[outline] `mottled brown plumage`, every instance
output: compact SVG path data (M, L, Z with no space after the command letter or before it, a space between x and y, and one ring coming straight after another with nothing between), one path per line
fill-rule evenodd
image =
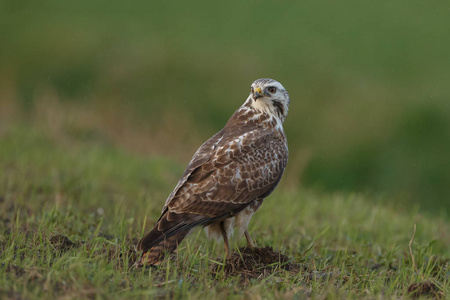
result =
M224 128L208 140L197 150L177 185L166 201L159 219L153 229L138 243L138 249L144 252L141 259L137 262L137 266L149 264L156 265L161 262L164 253L172 253L193 228L199 225L205 226L209 237L224 238L227 256L229 252L228 238L232 233L234 227L238 227L241 234L245 233L249 246L254 246L247 229L252 214L258 209L262 202L275 188L280 180L287 162L288 156L287 140L282 125L287 115L289 104L289 96L283 86L273 79L259 79L252 84L251 93L244 104L233 114Z

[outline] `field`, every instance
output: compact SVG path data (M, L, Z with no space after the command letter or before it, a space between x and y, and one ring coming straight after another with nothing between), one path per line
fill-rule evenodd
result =
M217 3L197 1L42 1L28 2L0 0L0 299L121 299L149 297L161 299L337 299L348 298L389 299L426 297L445 298L450 296L450 175L450 68L449 9L447 1L426 2L415 0L405 3L388 1L230 1ZM291 104L285 126L291 156L282 182L253 218L249 229L259 248L253 252L243 248L246 239L233 239L233 260L225 260L223 245L206 239L201 228L183 242L177 254L157 269L131 268L138 256L134 244L153 226L163 205L198 146L223 126L231 114L247 97L252 80L268 76L280 81L290 93Z
M17 126L4 133L0 142L2 161L0 210L1 230L1 253L0 292L3 299L66 298L106 298L113 299L150 297L192 299L243 298L253 299L268 298L396 298L408 295L408 289L418 284L419 294L440 297L449 293L449 271L450 224L447 220L435 215L419 212L418 207L397 205L388 199L373 199L357 194L325 194L282 185L263 205L253 219L250 229L259 247L270 247L289 258L260 269L226 271L223 246L207 240L201 230L195 232L183 244L176 257L156 269L130 269L137 257L134 246L143 233L150 228L158 217L161 206L184 167L164 158L146 158L128 153L105 142L99 137L88 140L74 136L51 137L40 131ZM235 239L233 245L235 253L245 240ZM287 263L291 268L285 271Z

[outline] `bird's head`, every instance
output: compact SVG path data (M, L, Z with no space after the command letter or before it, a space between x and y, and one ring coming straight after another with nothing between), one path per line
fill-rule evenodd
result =
M282 122L286 118L288 111L290 101L288 93L284 87L277 81L272 79L264 78L263 79L259 79L253 82L251 86L251 92L248 100L251 106L258 111L276 115Z

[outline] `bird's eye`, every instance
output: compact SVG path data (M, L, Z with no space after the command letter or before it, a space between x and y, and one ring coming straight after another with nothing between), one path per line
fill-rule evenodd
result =
M272 92L272 94L276 92L276 88L274 87L269 87L268 90L271 94Z

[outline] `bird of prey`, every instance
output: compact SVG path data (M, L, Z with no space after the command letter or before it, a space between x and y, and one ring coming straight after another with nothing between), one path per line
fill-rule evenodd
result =
M135 265L157 265L163 260L164 254L173 253L181 242L195 227L200 225L204 227L208 236L219 240L223 238L226 255L230 256L229 239L235 227L239 229L239 235L245 234L249 248L255 246L247 229L250 219L266 197L270 195L280 181L288 160L288 149L286 136L282 125L287 115L290 101L288 91L276 80L263 78L254 81L251 86L251 92L245 102L230 118L223 129L210 138L197 150L175 188L166 201L159 219L152 230L139 241L137 248L144 253Z

